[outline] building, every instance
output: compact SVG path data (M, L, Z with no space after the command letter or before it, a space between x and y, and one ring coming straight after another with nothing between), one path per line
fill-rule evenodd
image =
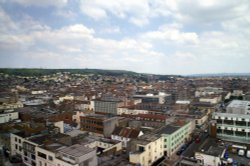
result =
M221 94L223 92L223 88L211 87L199 87L195 92L195 97L208 96L206 95Z
M97 113L106 114L110 114L117 115L117 108L121 106L123 106L123 102L121 100L112 98L105 98L101 99L98 99L94 100L94 112Z
M83 145L77 144L75 144L71 146L66 147L59 144L52 144L48 146L47 147L51 148L55 148L50 150L45 149L46 147L43 148L37 147L36 150L37 154L37 158L36 160L37 164L47 166L51 165L58 166L95 166L97 165L97 161L96 150Z
M194 122L190 121L187 122L185 121L181 122L176 122L169 124L166 126L165 126L156 132L161 135L163 139L164 151L164 155L170 157L179 150L181 146L188 142L191 136L191 134L193 130L192 123Z
M90 115L82 116L80 117L81 121L81 127L80 125L81 130L86 131L87 131L101 135L105 136L106 137L110 137L116 126L118 126L118 119L117 117L113 117L106 115L96 114L92 114Z
M131 128L121 127L116 127L114 131L111 136L111 137L113 140L117 140L122 142L122 145L125 149L127 146L128 142L132 139L138 138L139 136L143 135L143 132L139 130Z
M243 100L245 100L250 101L250 92L248 92L243 95Z
M134 147L132 151L130 152L129 157L129 161L132 163L144 166L149 166L156 162L156 161L160 159L164 156L163 139L162 137L156 134L157 135L153 135L149 134L151 135L144 135L135 140L132 141L131 146Z
M199 98L200 103L201 102L205 102L213 104L217 104L217 103L221 102L222 98L222 96L220 95L208 95L210 96L206 96Z
M11 155L16 155L21 157L24 164L30 166L37 166L35 165L44 166L93 166L97 166L97 160L96 151L95 147L91 148L86 145L74 144L72 146L72 140L70 136L65 134L57 133L42 133L34 135L27 136L22 132L14 134L11 134Z
M228 161L224 158L224 155L226 151L225 147L219 146L218 145L215 140L216 139L210 138L207 139L207 140L203 142L199 148L199 150L195 152L194 157L194 159L200 164L198 165L209 166L216 166L224 164L225 165L232 165L226 162Z
M214 128L216 128L216 134L215 134L218 138L230 141L245 143L249 144L250 140L250 101L233 100L227 107L225 112L214 112L212 117L215 122L217 123L213 123L211 127L211 131Z
M18 101L19 102L11 103L2 103L0 106L0 110L13 109L20 108L24 107L23 106L22 102Z
M12 122L10 121L17 120L19 117L19 115L17 111L11 110L2 110L4 111L0 111L0 124L3 123Z
M155 94L151 94L139 95L141 94L135 95L132 97L135 99L141 99L142 103L156 103L163 104L169 101L170 101L171 95L169 94L164 93L160 92L158 94L154 95Z

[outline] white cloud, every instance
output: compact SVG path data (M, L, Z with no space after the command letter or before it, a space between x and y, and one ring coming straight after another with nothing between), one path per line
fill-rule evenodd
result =
M101 25L100 28L91 27L92 20L83 18L79 20L74 19L72 25L62 23L61 27L55 26L49 26L38 21L39 19L24 15L20 16L21 19L13 21L11 17L0 7L0 24L5 26L0 26L0 51L16 57L24 58L23 62L29 67L43 67L92 68L125 69L140 72L171 74L175 73L180 74L196 73L231 72L245 72L250 70L249 62L250 58L248 54L250 50L249 40L250 38L250 17L249 2L244 0L239 2L233 0L223 1L196 1L172 0L168 1L162 0L154 0L150 1L142 0L134 1L110 0L106 1L100 0L81 0L80 4L81 12L97 21L93 24ZM61 8L52 13L65 17L71 17L72 12L78 12L70 8ZM0 66L5 65L7 60L0 56ZM131 26L128 22L142 27ZM104 38L100 37L104 34L108 34ZM83 24L86 20L88 27ZM22 62L10 61L17 64ZM117 18L119 22L114 22ZM139 34L138 30L143 30Z
M125 0L127 1L121 0L105 0L107 1L99 0L90 0L92 1L86 0L81 0L80 5L81 12L88 16L96 20L101 20L99 19L107 18L109 14L113 14L112 15L122 19L128 18L130 22L140 26L147 24L148 22L147 16L150 14L149 5L147 1L148 0Z
M58 11L54 12L55 15L63 17L68 19L72 19L76 17L77 14L74 12L70 10L56 10Z
M49 6L62 7L66 5L68 1L69 0L12 0L12 2L15 2L25 6L35 6L44 7ZM6 2L8 1L3 1Z
M172 41L180 43L187 43L196 44L199 42L199 38L197 34L194 32L182 32L177 28L176 28L171 25L169 27L166 25L163 26L158 29L160 30L148 32L141 35L141 38L148 40L154 40L166 42Z
M2 26L0 26L0 32L5 32L9 30L13 30L18 28L17 27L10 17L8 16L1 6L0 7L0 22Z

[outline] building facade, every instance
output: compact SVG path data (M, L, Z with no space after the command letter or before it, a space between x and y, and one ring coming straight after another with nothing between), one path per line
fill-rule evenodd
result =
M219 138L226 140L237 142L245 143L249 144L250 142L250 101L233 100L227 107L225 112L214 112L212 117L214 121L215 120L216 124L213 124L214 127L216 127L216 136Z

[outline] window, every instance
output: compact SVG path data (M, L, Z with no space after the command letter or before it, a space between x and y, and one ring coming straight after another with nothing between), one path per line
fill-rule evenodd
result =
M17 151L18 147L18 146L19 145L15 144L15 148Z
M39 152L38 151L38 156L43 158L46 159L46 154Z
M52 156L48 156L48 158L51 162L53 159L53 157Z
M36 162L32 161L32 166L36 166Z
M19 151L22 151L22 147L20 145L19 147Z
M33 153L31 156L34 161L36 158L36 157Z
M19 143L21 143L21 139L19 139Z
M75 160L75 158L71 156L69 157L71 160Z
M15 142L17 142L17 137L15 137Z

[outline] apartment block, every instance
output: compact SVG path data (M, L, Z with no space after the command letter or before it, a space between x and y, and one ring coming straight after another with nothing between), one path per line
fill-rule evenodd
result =
M118 118L116 117L112 117L105 115L97 114L94 114L90 115L82 116L80 117L81 121L81 130L99 134L104 136L106 137L110 137L116 126L118 126Z
M175 122L165 126L158 131L156 132L161 135L164 143L164 155L169 157L173 155L183 144L187 143L190 138L190 134L191 134L193 130L193 126L192 128L194 122L190 121L186 122L178 123Z
M117 115L117 108L123 105L123 102L121 100L112 98L105 98L101 99L98 99L94 100L94 111L95 113L110 114Z
M216 133L217 137L225 140L249 144L250 140L250 101L246 101L234 100L227 106L226 112L214 112L212 117L216 122L217 123L211 125L213 126L211 127L216 128Z

